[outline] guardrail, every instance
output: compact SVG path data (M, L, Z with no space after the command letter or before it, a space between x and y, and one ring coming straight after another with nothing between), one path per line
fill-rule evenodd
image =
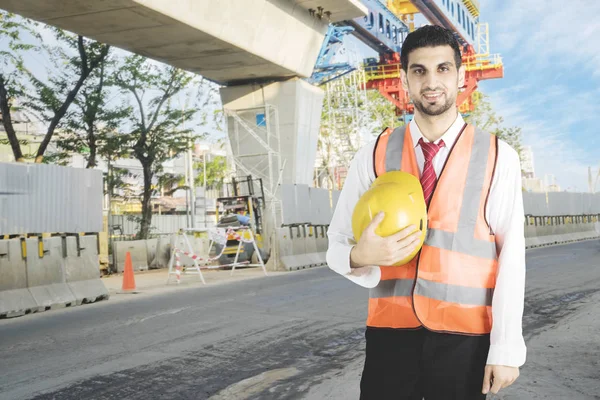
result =
M600 214L592 214L590 215L574 215L552 216L540 216L526 215L526 225L542 226L553 225L559 225L583 223L595 223L600 221Z
M587 215L538 216L526 215L525 222L525 228L526 248L532 248L541 247L550 245L563 244L592 239L600 238L600 214L589 214Z

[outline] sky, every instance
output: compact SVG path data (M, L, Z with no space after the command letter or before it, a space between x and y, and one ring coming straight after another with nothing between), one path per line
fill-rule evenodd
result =
M481 82L480 89L489 96L495 111L504 117L506 125L522 127L523 133L523 144L532 146L536 176L543 178L546 173L555 175L557 183L563 190L578 191L588 191L588 166L597 174L600 161L600 141L599 137L600 101L600 2L587 0L572 0L568 2L556 0L507 0L501 1L481 0L481 21L488 22L490 30L490 52L501 54L504 65L504 79Z

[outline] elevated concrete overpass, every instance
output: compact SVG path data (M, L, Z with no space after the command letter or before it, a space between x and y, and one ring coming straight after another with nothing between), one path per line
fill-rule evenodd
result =
M222 85L238 84L251 81L280 80L294 76L307 77L311 75L329 23L365 16L368 9L358 0L124 0L0 0L0 8L60 28L199 74Z

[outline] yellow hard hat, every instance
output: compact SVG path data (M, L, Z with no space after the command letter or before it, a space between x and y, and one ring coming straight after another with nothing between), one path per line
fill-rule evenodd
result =
M396 233L410 225L414 225L422 231L419 246L409 256L393 265L396 266L404 265L412 260L420 250L426 237L427 223L427 210L420 181L414 175L401 171L393 171L383 174L374 181L370 189L361 196L354 209L352 217L352 227L355 240L359 240L363 232L377 214L381 211L385 213L385 217L375 231L379 236L386 237Z

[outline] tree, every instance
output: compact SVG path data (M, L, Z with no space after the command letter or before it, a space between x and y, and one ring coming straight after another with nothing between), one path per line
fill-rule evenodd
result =
M98 151L98 156L107 161L108 165L107 178L107 190L111 197L114 195L116 189L121 189L126 190L130 189L128 184L124 182L123 178L129 171L126 169L113 167L112 163L121 158L128 156L129 152L128 143L129 139L128 135L109 132L105 132L97 141Z
M186 184L184 175L180 174L166 173L162 173L158 178L158 186L162 193L166 196L171 196L178 190L188 190L189 188Z
M11 82L14 89L7 89L5 78L0 80L0 106L3 112L9 118L2 118L16 160L24 161L16 133L11 124L9 102L18 96L22 101L23 107L47 125L46 133L35 155L35 163L43 162L45 153L56 130L60 125L81 88L90 75L106 58L109 52L109 46L74 35L57 28L50 28L59 44L54 46L43 44L39 46L23 45L16 30L25 29L29 32L34 32L30 23L17 20L9 14L2 13L3 26L2 33L8 32L10 39L11 50L18 53L24 51L34 49L38 51L44 50L53 64L55 72L49 72L47 82L35 76L31 70L24 63L21 54L14 55L10 58L15 68L15 73ZM34 37L40 39L39 34Z
M131 108L124 106L111 107L109 103L110 88L114 65L114 61L107 57L99 65L90 76L74 101L74 110L68 114L65 123L65 127L58 141L59 148L68 153L74 153L83 154L86 159L86 168L93 168L97 166L98 155L115 156L115 151L122 150L114 146L119 142L115 139L111 139L119 129L124 119L131 113Z
M204 185L204 166L206 165L206 186L210 188L221 189L227 173L227 168L226 157L220 156L209 157L207 153L202 157L208 157L205 165L204 161L196 163L195 168L198 172L198 174L195 180L196 184L201 186Z
M522 146L522 133L520 127L507 127L503 126L504 120L502 116L497 115L493 109L488 96L480 92L476 92L474 96L475 110L465 117L465 121L474 125L486 132L493 134L497 136L508 144L521 156Z
M138 55L134 55L126 58L119 68L115 76L115 83L123 92L129 94L133 97L134 107L128 118L131 125L131 130L127 135L132 154L142 165L143 175L142 216L140 226L139 238L144 239L148 237L152 217L151 198L154 191L153 180L162 170L162 164L166 161L175 157L188 149L194 141L190 129L181 127L182 120L190 121L197 112L195 107L190 107L184 110L174 108L171 101L175 96L185 91L193 80L192 75L174 67L159 66ZM152 96L148 101L145 96Z
M23 52L38 48L36 45L24 42L21 33L28 33L38 40L41 37L32 29L35 25L26 20L22 20L12 14L6 12L0 11L0 40L7 39L9 51L0 50L0 100L0 116L12 150L14 157L17 162L23 162L24 158L21 148L22 141L19 141L13 125L12 112L15 108L14 101L25 93L20 77L23 67Z
M35 91L31 94L25 93L25 99L24 106L30 110L42 121L49 123L46 133L37 151L35 162L41 163L48 146L56 130L85 82L93 71L101 65L108 55L111 46L85 39L80 35L76 36L57 28L51 28L60 45L56 46L44 46L59 73L50 75L47 83L37 78L27 68L23 68ZM77 53L73 54L74 49Z

